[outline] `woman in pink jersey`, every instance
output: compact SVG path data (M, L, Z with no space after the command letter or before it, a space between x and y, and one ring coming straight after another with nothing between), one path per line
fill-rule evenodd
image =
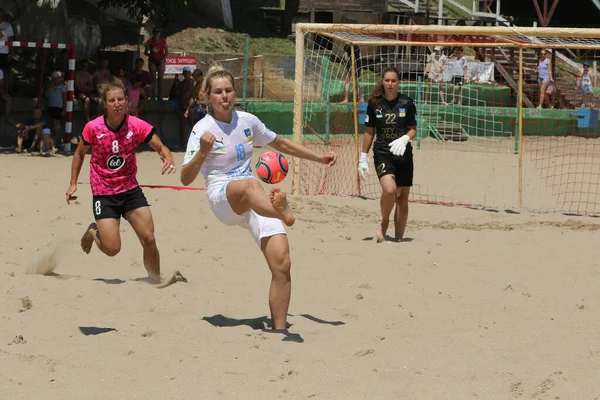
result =
M201 170L207 182L207 197L212 210L216 217L226 225L237 225L249 231L263 253L272 274L269 301L273 328L279 330L287 329L286 319L291 295L291 264L288 241L283 224L293 225L295 218L288 206L286 194L274 187L268 195L257 179L253 177L250 165L254 146L269 146L283 153L329 166L334 165L338 157L334 152L318 155L301 144L282 137L267 129L257 117L249 113L234 111L235 95L235 81L232 73L217 65L210 68L205 79L204 92L211 106L210 113L195 125L190 135L180 181L187 186L195 180Z
M148 67L152 80L151 84L152 88L152 96L155 98L161 98L162 94L162 84L166 66L166 59L168 52L167 40L161 37L161 29L157 27L153 27L153 37L146 42L145 50L144 54L148 57L149 62ZM157 87L155 86L156 76L158 74L158 83Z
M128 221L136 233L142 245L144 264L152 283L160 283L160 258L155 239L153 218L147 201L136 179L137 167L135 151L141 143L147 143L159 154L162 161L161 174L172 174L176 170L173 158L169 150L155 133L154 127L142 120L126 114L127 102L123 83L116 79L101 87L100 92L106 114L87 123L82 133L82 138L72 160L70 185L66 193L66 200L68 204L77 197L72 195L76 192L78 179L86 153L91 146L92 150L90 165L90 180L93 196L93 210L95 222L89 225L81 239L82 250L88 255L94 242L101 251L111 257L120 253L121 241L119 228L121 215Z

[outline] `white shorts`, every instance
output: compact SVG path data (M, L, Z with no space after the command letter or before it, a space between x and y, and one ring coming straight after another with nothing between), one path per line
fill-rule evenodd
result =
M236 214L232 209L227 199L226 192L227 182L220 186L207 191L207 195L210 206L215 216L224 224L230 226L236 225L248 230L252 235L256 243L260 247L262 238L269 237L279 234L286 234L282 221L276 218L270 218L261 216L252 210L250 210L242 214Z

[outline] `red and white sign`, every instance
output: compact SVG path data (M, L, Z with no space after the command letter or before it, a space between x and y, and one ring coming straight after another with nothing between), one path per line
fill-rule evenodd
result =
M182 74L183 68L187 66L191 68L192 72L196 69L196 56L173 56L171 55L166 57L166 65L165 74Z

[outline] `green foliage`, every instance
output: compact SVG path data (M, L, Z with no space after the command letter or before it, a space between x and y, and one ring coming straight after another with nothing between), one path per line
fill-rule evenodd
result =
M98 6L103 9L111 7L121 7L126 9L129 17L138 21L141 22L144 16L146 16L159 25L165 25L172 20L177 10L188 5L188 0L100 0Z

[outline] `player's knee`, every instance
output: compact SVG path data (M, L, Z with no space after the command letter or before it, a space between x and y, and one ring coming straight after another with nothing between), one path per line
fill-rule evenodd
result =
M274 266L272 272L274 276L282 278L289 279L291 275L291 260L289 252L281 250L275 256L273 262Z
M105 246L105 250L104 252L107 256L112 257L113 257L119 254L121 249L120 243L119 245L111 246L112 247Z
M396 193L396 188L392 185L387 185L382 187L382 195L386 197L395 197Z
M261 185L259 181L255 179L248 179L247 181L246 179L247 188L251 190L263 190Z
M403 198L399 196L396 199L396 206L402 214L403 213L407 213L409 208L408 199Z
M150 234L146 234L141 237L142 246L146 248L153 247L157 246L156 245L156 241L155 237L153 233L148 233Z

